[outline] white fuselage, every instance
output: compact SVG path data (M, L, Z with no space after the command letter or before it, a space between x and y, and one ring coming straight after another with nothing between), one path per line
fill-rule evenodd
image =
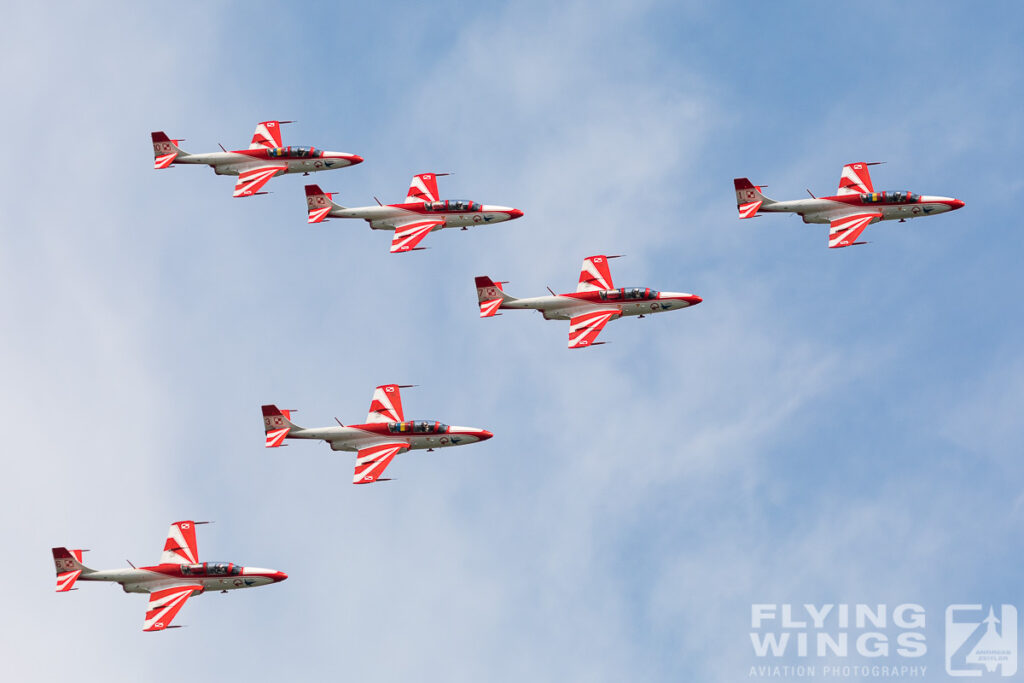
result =
M392 230L416 220L439 220L444 221L443 225L437 227L459 228L503 222L522 214L513 208L483 204L480 211L456 212L426 212L394 205L334 209L329 213L330 217L363 219L375 230Z
M160 565L155 567L102 570L82 574L78 581L99 581L120 583L125 592L134 593L146 593L186 583L201 585L207 590L230 590L262 586L277 582L283 574L274 570L254 567L242 567L237 575L209 576L195 576L183 575L175 565Z
M211 166L216 174L236 176L259 165L268 164L288 167L283 173L309 173L342 168L352 165L351 155L325 151L321 158L262 158L239 152L217 152L181 155L175 159L175 164L194 164Z
M289 433L288 438L323 440L328 442L332 450L354 452L384 442L405 441L411 450L439 448L470 444L490 438L490 433L485 430L470 427L450 426L445 433L390 433L384 424L367 425L293 429Z
M568 320L594 308L609 309L617 308L622 316L637 316L665 312L685 308L700 302L700 297L688 293L659 292L657 298L632 301L613 302L579 298L580 294L571 294L524 298L503 302L501 309L530 309L540 311L546 320Z
M948 212L956 209L958 201L952 198L936 196L921 196L919 202L913 203L885 204L866 204L851 201L848 197L844 201L837 198L810 198L806 199L766 202L759 209L759 213L782 212L789 212L801 215L805 223L826 224L838 217L858 212L874 212L883 214L881 220L902 220Z

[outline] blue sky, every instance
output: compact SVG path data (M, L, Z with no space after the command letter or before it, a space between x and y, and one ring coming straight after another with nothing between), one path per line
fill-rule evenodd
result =
M1021 12L1017 5L870 4L835 12L814 3L454 3L356 4L187 3L160 11L127 3L13 8L0 79L7 97L0 283L8 294L0 340L7 433L1 532L8 561L0 653L17 680L51 680L71 668L79 680L314 677L369 680L736 680L757 664L749 640L751 603L918 603L927 608L928 670L943 671L943 609L957 601L1020 605L1024 371L1019 220L1022 83ZM425 252L390 256L386 237L353 220L306 225L300 177L275 178L266 197L232 200L232 181L198 168L153 171L149 131L165 130L191 152L246 145L258 120L294 119L285 141L362 154L365 164L315 178L347 206L400 200L413 173L444 170L442 195L523 208L524 219L482 230L431 234ZM65 596L52 593L50 546L87 547L93 566L155 562L171 520L214 519L198 536L202 557L284 569L292 578L277 587L190 600L174 633L142 634L143 599L100 584ZM361 420L377 383L419 384L404 396L407 416L490 428L497 436L481 446L397 457L387 486L351 487L352 458L312 443L265 451L258 409L266 401L297 409L300 425ZM698 293L706 302L692 311L610 324L598 349L566 351L566 325L524 313L479 321L471 277L489 273L518 296L573 288L584 255L627 253L613 264L616 283ZM781 199L834 191L844 162L887 161L872 171L876 187L961 197L967 208L948 216L868 228L869 247L828 251L824 230L784 215L739 222L730 179L746 175Z

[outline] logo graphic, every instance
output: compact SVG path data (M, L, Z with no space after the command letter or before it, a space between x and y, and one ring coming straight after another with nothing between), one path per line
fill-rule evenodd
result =
M967 676L978 677L996 672L1003 677L1013 676L1017 672L1018 659L1017 610L1013 605L1002 604L998 613L994 610L997 605L968 604L957 604L947 607L945 623L946 631L946 672L952 676Z

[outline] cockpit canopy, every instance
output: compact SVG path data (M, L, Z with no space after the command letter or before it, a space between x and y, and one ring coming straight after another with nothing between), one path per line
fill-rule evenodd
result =
M428 202L424 204L425 209L430 212L436 212L440 213L449 212L478 212L482 210L481 204L467 200L440 200L442 201Z
M918 203L921 196L908 191L904 192L898 191L888 191L884 192L864 193L859 196L863 203L876 204L889 204Z
M599 292L600 299L604 301L631 301L657 299L659 292L646 288L637 288L627 288L604 290Z
M322 158L323 152L312 147L292 146L287 147L269 148L267 151L269 158Z
M229 575L233 576L241 574L241 567L232 563L212 562L195 564L181 565L181 572L183 576L225 576Z
M388 423L388 428L390 432L395 433L418 434L440 434L447 433L449 429L449 425L434 421L408 421L404 422L392 422Z

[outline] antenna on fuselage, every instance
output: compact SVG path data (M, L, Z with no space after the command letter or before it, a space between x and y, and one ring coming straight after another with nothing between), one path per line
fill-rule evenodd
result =
M551 294L551 295L556 296L558 295L548 286L546 286L546 287Z
M336 422L337 422L339 426L344 427L344 425L336 416L335 418L334 418Z
M220 143L218 143L218 146L223 150L221 151L227 152L226 148Z
M379 206L384 206L380 200L375 196L374 197L375 200Z
M810 197L816 199L815 195L807 188L806 190Z
M138 568L129 560L126 560L127 563L134 569Z

